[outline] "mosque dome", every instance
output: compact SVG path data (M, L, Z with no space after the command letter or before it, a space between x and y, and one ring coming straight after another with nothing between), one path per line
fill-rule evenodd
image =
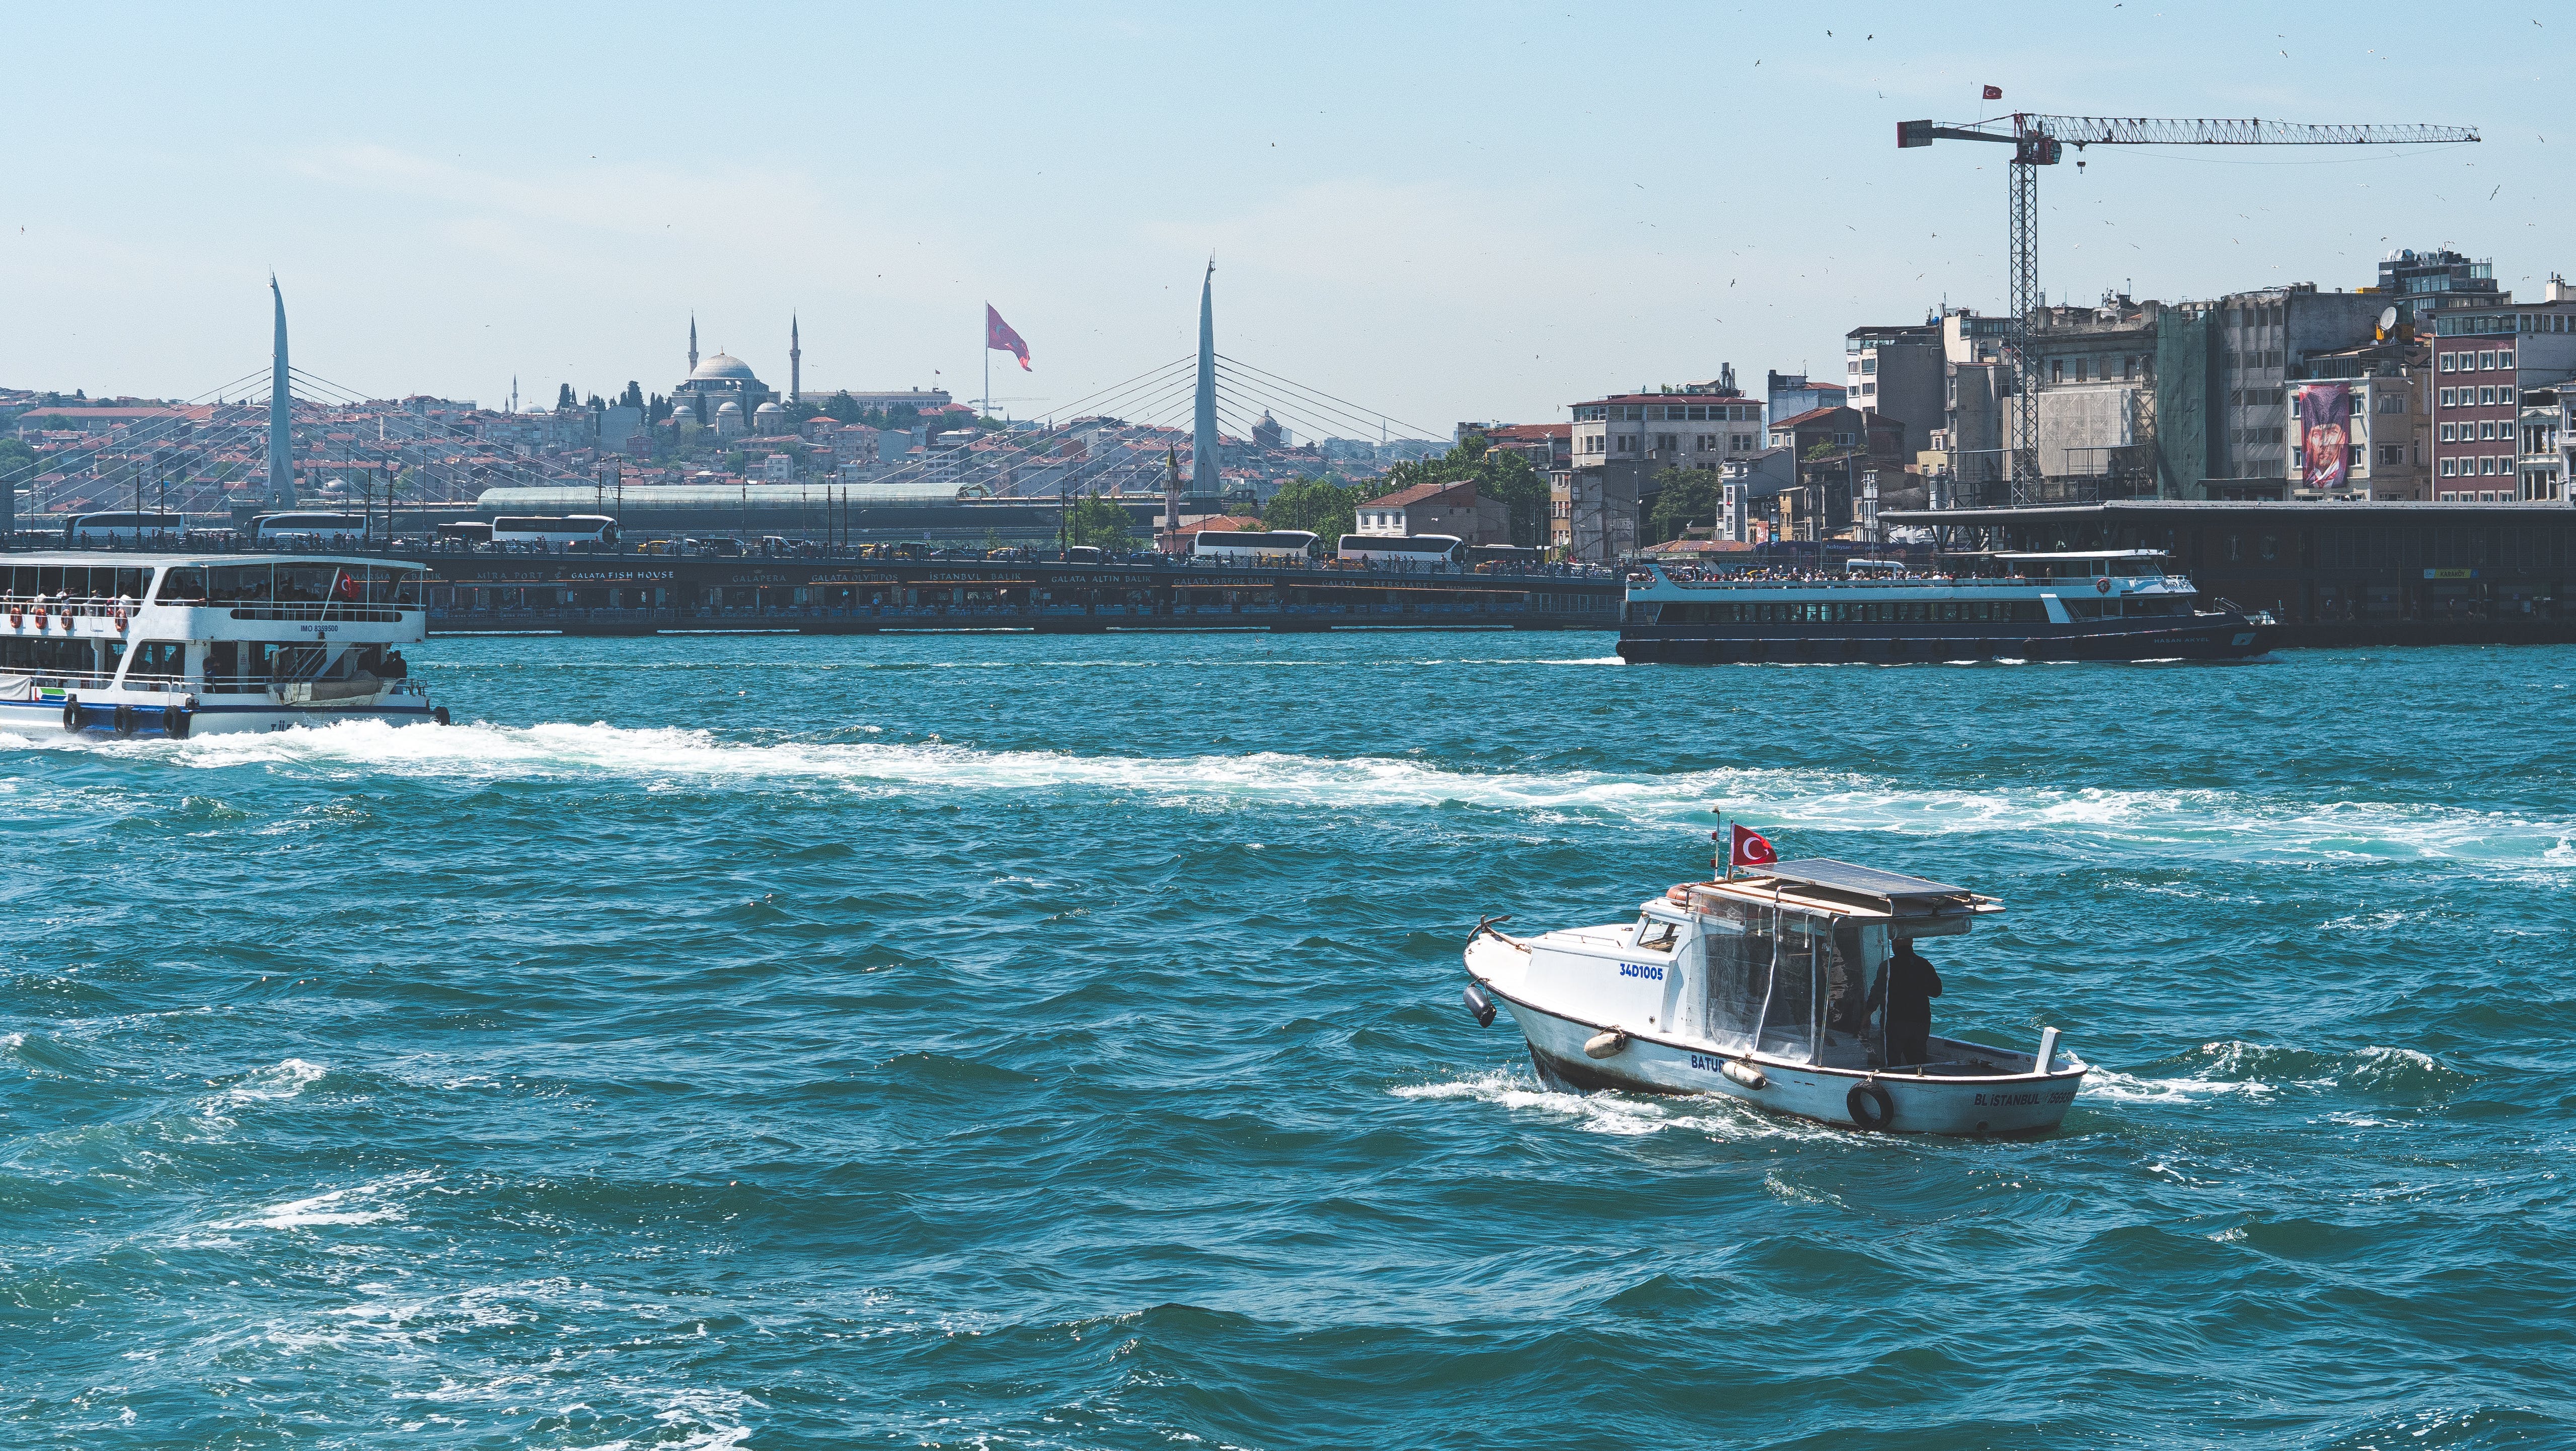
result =
M708 358L689 374L689 381L724 380L757 381L756 376L749 365L730 355L720 352Z
M742 408L738 402L728 400L720 405L715 412L720 419L729 415L737 419L742 416Z

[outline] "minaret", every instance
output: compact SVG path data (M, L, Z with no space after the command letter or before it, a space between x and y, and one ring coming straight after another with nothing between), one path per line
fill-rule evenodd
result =
M1213 496L1222 492L1216 407L1212 301L1213 262L1211 258L1204 278L1199 326L1199 350L1194 425L1194 452L1192 486L1197 493Z
M791 312L791 384L789 396L790 403L801 402L801 344L796 316Z
M690 373L694 373L699 363L699 350L693 310L689 322L688 366Z
M291 432L291 398L287 324L280 287L272 273L274 308L273 368L268 428L269 495L272 506L292 509L296 503L293 475Z

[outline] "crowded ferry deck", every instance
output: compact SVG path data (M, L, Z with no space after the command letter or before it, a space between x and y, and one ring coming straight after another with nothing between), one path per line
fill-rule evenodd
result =
M1880 561L1859 561L1840 570L1685 571L1651 564L1630 579L1623 608L1618 654L1632 663L1892 663L1998 659L2081 660L2238 659L2268 651L2272 622L2219 600L2215 609L2199 608L2199 590L2157 550L1974 555L1948 568L1915 570Z

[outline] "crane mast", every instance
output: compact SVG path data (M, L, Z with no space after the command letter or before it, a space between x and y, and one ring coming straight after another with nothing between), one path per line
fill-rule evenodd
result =
M2008 439L2012 504L2021 506L2039 482L2034 364L2029 352L2030 316L2042 306L2037 253L2038 167L2061 163L2065 148L2101 145L2324 145L2472 143L2481 140L2475 128L2424 124L2304 124L2249 118L2127 118L2018 113L1967 123L1899 122L1897 128L1899 149L1928 146L1939 140L1976 141L2012 145L2008 208L2009 315L2003 343L2013 368L2012 405Z

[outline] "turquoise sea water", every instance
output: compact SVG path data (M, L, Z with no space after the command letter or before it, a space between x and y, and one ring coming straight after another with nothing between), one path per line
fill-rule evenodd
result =
M1605 635L440 641L415 653L462 725L136 743L0 736L0 1419L8 1445L82 1447L1981 1447L2535 1448L2576 1442L2576 1212L2568 1181L2576 1089L2576 794L2564 649L2308 653L2245 666L1620 667ZM1481 912L1530 928L1607 921L1704 866L1711 802L1773 827L1781 848L1969 882L2013 910L1939 952L1942 1025L2028 1043L2046 1021L2100 1068L2058 1136L2010 1144L1866 1136L1770 1118L1730 1103L1543 1092L1507 1019L1480 1031L1458 1006L1458 946Z

